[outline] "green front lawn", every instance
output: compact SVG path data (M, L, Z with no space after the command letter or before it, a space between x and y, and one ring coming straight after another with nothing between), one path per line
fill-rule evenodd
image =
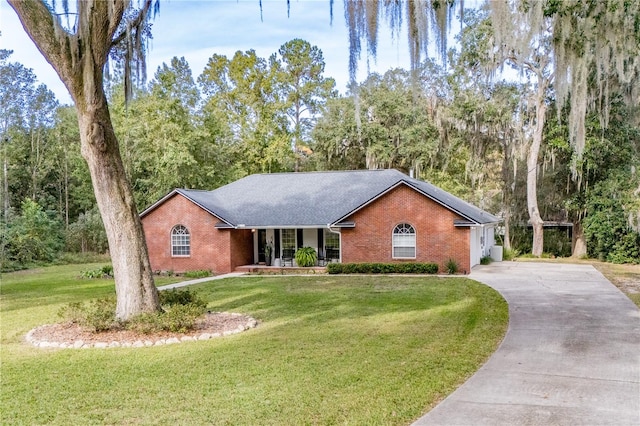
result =
M208 302L210 310L246 313L261 321L258 328L233 336L204 341L146 348L44 350L25 345L23 337L33 326L60 321L55 313L66 303L100 296L113 291L112 280L80 280L75 277L88 265L76 265L4 274L1 285L1 424L407 424L421 416L478 369L499 344L506 330L508 316L506 303L494 290L465 278L365 276L247 277L214 281L192 287Z

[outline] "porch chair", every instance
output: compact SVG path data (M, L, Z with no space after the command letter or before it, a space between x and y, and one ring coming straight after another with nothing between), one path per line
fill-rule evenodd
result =
M326 249L324 251L319 249L317 255L317 265L320 266L326 266L326 264L327 264L325 255Z
M326 254L325 259L327 263L331 263L334 259L337 260L339 259L339 251L338 249L330 248L326 248Z
M283 249L282 256L282 267L287 266L287 261L289 264L289 266L293 266L294 250L295 249Z

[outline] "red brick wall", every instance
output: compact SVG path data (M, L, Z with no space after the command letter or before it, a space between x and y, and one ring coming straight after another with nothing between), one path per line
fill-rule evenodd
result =
M233 271L238 266L253 264L254 263L253 242L253 234L250 230L246 229L244 230L231 230L227 231L230 237L230 258L229 271Z
M246 230L219 230L214 227L220 220L199 207L181 195L176 194L142 218L152 269L156 271L173 271L177 273L193 270L210 270L216 273L225 273L233 271L235 267L243 264L252 263L252 255L247 257L247 253L252 253L252 239L251 232ZM172 257L171 252L171 231L175 225L184 225L189 230L191 237L191 255L187 257ZM235 253L233 259L231 253Z
M395 262L410 261L439 263L441 273L446 271L445 266L450 257L458 262L460 272L470 272L470 228L454 228L454 220L461 217L405 185L401 185L346 219L355 221L355 228L342 230L342 262ZM402 260L392 258L392 232L399 223L407 223L413 226L416 232L416 259Z

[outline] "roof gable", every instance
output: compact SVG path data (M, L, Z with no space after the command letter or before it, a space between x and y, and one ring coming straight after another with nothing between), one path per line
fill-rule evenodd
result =
M144 210L139 217L143 218L162 205L174 197L180 195L204 210L222 221L226 225L233 227L235 227L216 212L211 210L204 205L203 206L203 201L207 194L212 191L196 190L174 189L155 203Z
M496 223L501 222L499 218L437 187L428 182L418 180L409 178L408 185L412 186L424 195L436 202L453 211L465 218L477 224L483 224Z

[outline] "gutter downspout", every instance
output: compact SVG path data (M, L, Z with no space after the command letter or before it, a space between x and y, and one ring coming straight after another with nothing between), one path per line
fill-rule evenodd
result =
M330 223L328 224L327 225L327 229L331 232L339 235L339 263L342 263L342 256L343 252L342 247L342 236L340 231L336 229L333 229Z

